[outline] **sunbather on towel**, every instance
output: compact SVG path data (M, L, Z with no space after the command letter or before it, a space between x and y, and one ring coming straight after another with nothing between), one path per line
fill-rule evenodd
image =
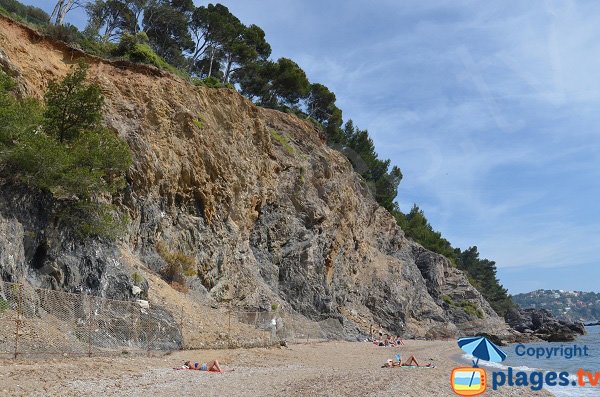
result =
M206 363L201 364L197 362L193 363L189 361L184 362L184 366L185 366L190 369L202 371L224 372L220 366L219 362L217 360L213 360Z
M431 363L421 366L413 355L412 355L405 361L402 360L398 361L393 361L392 359L388 359L386 364L382 366L382 368L393 367L413 367L411 366L420 367L431 367L432 365Z

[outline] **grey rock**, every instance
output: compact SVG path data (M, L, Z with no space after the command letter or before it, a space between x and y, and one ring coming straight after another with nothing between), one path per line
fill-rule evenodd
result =
M586 332L583 323L560 320L556 319L549 310L528 308L530 309L513 308L508 311L505 317L507 323L516 330L524 334L528 334L547 341L554 342L565 342L575 340L578 335L582 335Z
M196 258L198 277L187 280L194 298L209 305L230 300L238 307L267 312L276 303L287 315L300 317L317 328L321 337L357 339L367 334L371 323L381 324L389 332L409 337L438 338L480 332L502 335L510 330L459 270L452 268L448 260L407 239L391 215L376 203L368 187L343 154L326 146L319 132L309 123L284 113L259 108L233 91L195 87L176 77L156 74L139 67L120 67L95 59L90 68L90 78L99 83L106 97L105 124L127 142L133 154L133 164L127 174L128 188L113 200L131 219L126 236L117 244L97 239L79 240L57 225L51 199L19 187L4 185L0 197L0 229L15 235L13 243L0 238L0 271L4 279L27 278L33 285L75 292L88 292L111 298L132 300L130 275L134 271L121 260L119 245L124 246L152 271L159 272L165 264L156 251L157 242ZM19 72L24 87L36 93L50 79L64 74L69 66L51 51L63 51L64 45L44 46L24 42L27 51L10 45L3 49L6 60ZM443 302L444 294L456 302L468 302L480 312L482 319ZM0 25L0 34L18 27ZM202 118L202 129L193 121ZM22 53L35 53L35 57L24 57Z

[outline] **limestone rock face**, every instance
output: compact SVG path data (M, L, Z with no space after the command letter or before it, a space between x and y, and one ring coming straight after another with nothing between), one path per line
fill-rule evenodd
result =
M45 211L44 198L4 185L0 205L0 269L3 278L26 277L36 285L71 290L87 290L122 299L135 299L129 275L135 271L122 260L123 253L132 254L150 270L157 271L166 264L156 252L158 242L197 259L198 277L188 280L192 289L217 301L232 299L240 307L268 310L272 304L320 324L325 335L351 338L368 333L370 323L377 323L392 332L415 337L443 337L480 332L504 334L508 328L460 272L444 258L407 239L390 214L375 202L367 187L342 153L329 148L313 125L294 116L257 107L234 91L194 86L181 79L150 68L104 61L86 56L90 66L89 79L101 85L106 101L105 124L129 144L134 162L127 175L128 187L115 201L131 220L127 235L117 244L98 240L81 242L52 226L52 215ZM40 37L34 33L2 18L0 22L0 46L3 50L1 68L10 67L25 92L40 97L50 80L63 77L83 54ZM468 300L482 315L482 319L443 301L444 294L456 301Z

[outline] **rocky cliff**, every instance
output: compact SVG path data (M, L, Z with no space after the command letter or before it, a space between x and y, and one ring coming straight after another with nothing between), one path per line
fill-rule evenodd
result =
M232 90L197 87L182 79L151 68L96 59L49 40L7 19L0 18L0 67L17 79L22 94L40 97L50 80L63 77L74 63L83 57L91 65L89 77L101 86L106 99L105 124L129 144L135 161L127 174L128 188L114 200L131 218L126 236L116 243L98 240L79 241L54 225L43 196L3 182L0 198L0 273L7 281L25 278L35 285L73 291L84 291L130 300L133 266L157 273L165 263L155 250L158 243L196 258L198 275L188 279L192 297L219 302L230 299L240 307L270 310L272 304L320 325L324 335L350 338L367 333L370 323L380 323L391 331L417 337L440 337L479 332L506 335L509 329L460 271L452 267L447 259L428 251L406 238L389 212L379 207L344 155L329 148L313 125L292 115L257 107Z

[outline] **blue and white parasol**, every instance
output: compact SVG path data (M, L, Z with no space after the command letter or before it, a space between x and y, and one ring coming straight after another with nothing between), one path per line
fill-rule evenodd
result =
M503 351L485 337L481 336L475 337L464 337L458 339L458 345L462 350L475 357L478 360L472 365L476 368L480 359L486 361L501 362L505 360L507 356ZM474 372L469 385L470 387L475 373Z

